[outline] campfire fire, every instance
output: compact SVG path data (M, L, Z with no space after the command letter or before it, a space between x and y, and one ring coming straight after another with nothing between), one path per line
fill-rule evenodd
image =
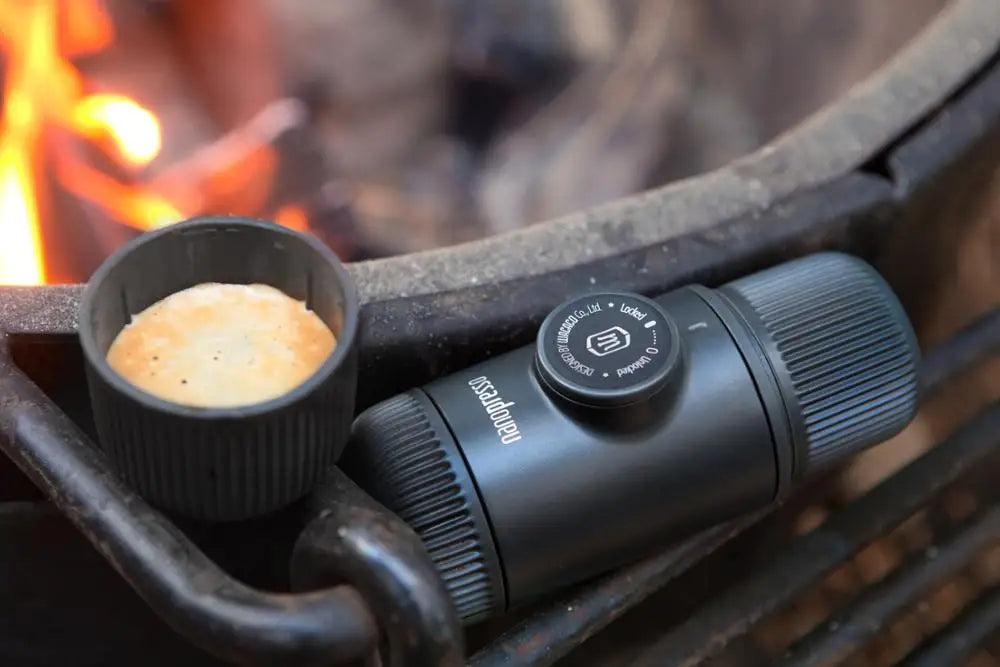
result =
M270 214L281 224L308 231L308 217L301 207L268 201L278 157L270 142L280 133L301 120L301 110L290 100L279 100L263 109L242 127L223 129L223 137L194 148L180 159L155 159L161 154L161 117L125 92L87 75L88 59L115 46L115 23L103 0L0 0L0 285L33 285L59 280L46 249L55 193L82 202L128 234L157 228L197 214L215 212L254 215Z
M57 129L68 131L98 147L120 166L131 171L147 164L160 152L160 126L154 114L126 95L87 91L87 84L70 59L105 49L113 40L113 27L97 0L0 0L0 45L5 63L0 134L0 261L0 284L41 284L47 279L40 219L39 202L52 177L66 190L94 202L116 220L145 230L178 220L183 212L154 191L122 184L70 155L48 156L45 133Z

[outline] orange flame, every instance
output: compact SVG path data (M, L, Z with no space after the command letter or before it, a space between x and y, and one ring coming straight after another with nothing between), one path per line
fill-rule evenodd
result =
M59 180L66 189L79 197L99 202L104 210L113 217L144 231L154 230L176 222L183 217L173 205L157 194L141 187L124 185L99 170L81 163L67 160L59 163L57 170Z
M46 3L29 2L6 7L0 13L0 34L6 47L8 64L3 98L4 104L1 115L3 134L0 138L0 283L17 284L34 284L43 282L45 277L38 217L33 158L41 129L40 106L50 100L59 86L53 80L51 89L40 74L47 73L62 79L64 72L59 68L49 68L49 54L54 51L53 34L48 28L55 16L54 7Z
M154 115L134 101L122 95L97 94L83 98L74 106L72 121L74 128L81 134L95 141L110 140L117 157L122 161L137 167L146 165L160 153L161 140L159 123Z
M59 9L63 20L57 27L60 40L61 52L68 57L90 54L107 48L114 39L114 31L110 18L98 2L83 0L59 0Z
M101 0L0 0L0 66L5 67L0 78L0 167L0 284L42 284L47 279L40 217L51 180L63 190L97 205L107 216L144 232L166 226L196 211L218 209L251 216L269 204L277 157L270 144L274 136L299 118L300 109L284 102L265 107L254 119L183 161L169 166L144 184L124 183L88 163L74 151L55 151L50 131L67 132L100 149L127 174L136 174L154 161L161 151L161 127L155 115L129 96L105 91L91 92L70 59L106 49L114 40L114 28ZM308 216L299 206L285 206L275 216L278 223L300 231L309 231Z
M160 151L160 127L154 115L133 100L122 95L102 94L85 95L82 78L66 57L106 48L113 37L112 25L99 0L0 0L0 42L6 66L0 124L0 284L37 284L45 282L45 268L38 207L39 173L36 163L42 150L42 134L46 126L66 128L93 141L124 166L135 168L148 164ZM60 166L56 173L65 188L102 206L110 215L144 230L181 219L181 213L165 199L155 193L124 185L76 163Z

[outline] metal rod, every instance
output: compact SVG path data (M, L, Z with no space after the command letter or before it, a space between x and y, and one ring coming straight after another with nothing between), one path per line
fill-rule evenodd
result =
M389 513L337 468L309 498L316 515L300 533L292 553L291 580L293 590L317 590L341 581L349 581L377 613L377 623L388 641L386 667L460 667L464 662L464 638L459 619L444 584L420 539L404 522ZM345 553L369 553L371 559L344 558ZM351 497L352 503L342 502Z
M950 380L975 367L980 363L1000 352L1000 308L995 308L962 329L924 358L921 367L921 384L925 393L930 393L945 385Z
M1000 538L1000 507L992 507L968 525L946 543L938 547L931 547L916 555L881 581L867 589L844 609L793 645L784 660L780 664L784 667L812 667L839 664L862 648L902 611L935 585L967 564L973 556Z
M784 551L775 555L766 566L710 602L643 652L635 664L691 667L714 655L730 641L745 634L765 616L791 600L808 585L818 580L849 559L866 545L894 528L944 489L993 453L1000 442L1000 403L996 403L961 427L955 434L833 515L818 529L794 539Z
M168 624L197 645L224 659L249 664L330 664L362 659L370 654L377 640L377 626L366 604L355 590L345 585L315 593L294 595L260 592L235 581L203 554L174 524L143 501L113 474L103 457L76 426L11 362L4 339L0 336L0 448L36 484Z
M913 651L904 661L900 663L903 667L943 667L964 664L974 651L1000 627L1000 586L988 591L938 633Z

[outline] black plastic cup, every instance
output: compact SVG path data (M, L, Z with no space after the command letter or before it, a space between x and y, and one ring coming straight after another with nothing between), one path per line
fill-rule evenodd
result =
M122 477L151 503L167 511L206 521L238 520L272 512L303 496L336 462L348 438L354 407L357 378L357 354L355 344L359 305L354 285L337 256L316 239L264 221L206 216L143 235L114 253L95 273L84 291L80 315L80 335L100 445ZM173 293L206 282L241 284L266 283L305 303L332 330L337 340L334 351L307 381L278 398L250 405L228 408L198 408L170 402L139 389L114 371L105 359L108 349L132 316Z

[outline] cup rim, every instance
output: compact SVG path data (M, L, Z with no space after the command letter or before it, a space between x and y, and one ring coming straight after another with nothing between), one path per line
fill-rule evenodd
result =
M84 289L80 304L78 333L86 362L100 375L102 381L149 409L184 417L209 420L244 419L273 412L294 404L312 393L344 363L353 347L357 333L360 306L356 285L342 262L331 249L314 236L292 230L268 221L237 217L219 216L202 216L166 226L161 229L146 233L124 244L109 256L93 274ZM99 286L122 259L139 247L156 241L166 235L193 228L222 226L222 225L254 228L303 241L332 267L343 287L344 297L344 320L334 350L317 370L299 385L277 397L261 402L229 407L201 407L182 404L160 398L129 382L112 368L98 348L91 315L93 302Z

